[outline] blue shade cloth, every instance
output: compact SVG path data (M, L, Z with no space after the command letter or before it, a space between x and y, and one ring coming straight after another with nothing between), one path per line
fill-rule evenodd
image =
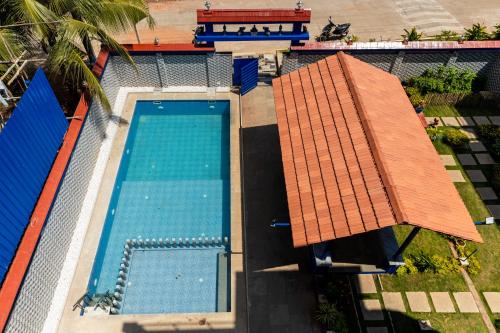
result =
M0 133L0 282L2 282L13 258L44 184L68 126L65 116L43 71L38 69L27 90L22 97L5 127Z
M229 237L230 212L229 161L229 101L210 102L206 101L138 101L136 107L123 153L93 269L89 283L90 293L102 294L115 288L125 243L127 239L204 238ZM138 303L149 303L133 298L143 296L147 287L153 300L155 291L147 286L160 281L145 280L142 276L155 275L159 265L166 265L161 272L168 271L180 263L203 261L209 266L205 285L211 284L210 288L215 288L216 283L212 281L212 271L217 271L216 262L205 257L213 255L213 250L184 250L175 253L175 258L161 257L157 252L136 261L134 266L141 267L141 273L135 271L131 276L134 287L127 291L126 313L153 313L164 311L181 312L194 309L193 305L185 300L179 301L179 306L155 304L142 305ZM175 299L171 292L188 293L191 287L186 283L177 285L161 287L159 294ZM183 276L198 276L201 264L183 266ZM215 307L212 296L204 298L210 305L199 302L199 311ZM138 251L133 258L142 258Z

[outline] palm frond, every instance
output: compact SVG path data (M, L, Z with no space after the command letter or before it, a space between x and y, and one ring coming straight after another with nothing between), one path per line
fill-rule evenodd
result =
M9 7L9 16L11 16L13 21L20 23L39 23L32 26L32 30L33 30L42 35L46 35L50 29L50 25L44 22L51 22L57 20L57 16L39 1L35 0L7 0L7 4Z
M77 20L73 19L67 19L62 25L60 31L60 37L71 41L80 40L81 36L87 34L91 38L95 39L99 41L112 50L118 53L122 58L135 67L133 60L130 56L126 49L124 49L122 45L110 36L103 30L91 24Z
M96 97L100 102L104 109L109 112L111 111L111 106L98 79L84 61L85 53L80 50L72 41L65 39L59 39L52 49L48 61L48 67L51 75L61 75L64 81L69 82L74 88L82 88L84 85L88 90L91 96Z

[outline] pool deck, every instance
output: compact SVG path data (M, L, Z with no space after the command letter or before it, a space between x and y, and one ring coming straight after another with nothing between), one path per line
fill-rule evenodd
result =
M230 100L231 115L230 120L231 211L231 312L223 313L134 315L118 315L112 316L87 314L81 317L79 310L72 311L73 305L86 291L104 223L130 124L137 100L205 100L209 99L206 93L128 92L122 112L113 116L109 126L115 126L116 130L112 143L110 151L102 150L100 154L108 154L102 175L94 207L86 207L82 209L92 209L92 213L71 285L66 300L62 316L59 322L58 332L64 333L93 332L171 332L181 330L191 332L209 330L220 332L246 332L247 324L245 277L243 271L243 236L241 196L240 149L240 113L239 96L232 93L216 93L215 100Z

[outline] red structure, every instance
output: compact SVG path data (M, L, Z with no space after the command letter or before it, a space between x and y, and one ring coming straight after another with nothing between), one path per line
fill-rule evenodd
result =
M311 11L308 9L256 9L227 9L209 10L197 9L197 20L198 24L212 23L213 24L235 24L239 23L244 24L248 24L285 23L309 23L311 18Z
M311 9L304 9L300 7L295 9L222 9L214 10L208 9L197 9L197 23L199 25L195 31L195 41L196 45L200 45L213 46L215 41L255 41L278 40L287 40L291 41L292 45L300 45L300 42L309 40L309 34L306 27L302 24L310 23L311 15ZM250 31L245 31L246 27L240 26L237 31L230 31L226 30L226 25L237 25L235 24L254 25ZM279 30L270 31L270 27L264 27L261 32L254 26L258 24L279 24ZM292 24L292 30L283 30L283 24ZM223 25L222 31L214 31L214 25Z

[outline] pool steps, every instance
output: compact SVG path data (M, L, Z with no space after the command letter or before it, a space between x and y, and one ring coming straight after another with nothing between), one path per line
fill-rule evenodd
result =
M186 248L199 248L229 246L229 240L227 236L225 237L214 237L170 238L159 238L145 239L141 238L137 239L128 239L125 241L123 255L120 266L113 295L112 305L109 314L119 314L125 290L126 282L130 264L131 255L133 250L144 250ZM218 308L224 308L225 306L219 303ZM224 287L220 292L224 293ZM219 255L219 263L221 258Z

